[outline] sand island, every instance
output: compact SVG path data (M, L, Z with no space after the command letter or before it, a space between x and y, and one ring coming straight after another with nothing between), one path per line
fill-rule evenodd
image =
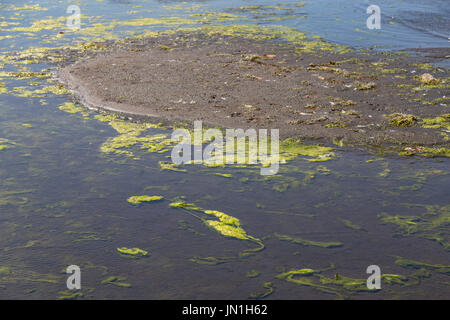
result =
M423 147L440 147L440 153L447 153L450 116L447 105L450 85L448 69L435 67L428 63L441 60L447 53L445 48L421 57L403 52L360 51L324 48L307 50L290 43L216 34L178 32L170 36L150 37L98 44L91 52L66 52L66 56L72 55L68 63L60 69L57 76L62 83L74 92L85 105L95 109L124 113L136 121L144 116L172 121L187 121L202 120L205 124L229 128L279 128L281 138L291 137L376 146L383 145L405 146L411 153L420 153Z

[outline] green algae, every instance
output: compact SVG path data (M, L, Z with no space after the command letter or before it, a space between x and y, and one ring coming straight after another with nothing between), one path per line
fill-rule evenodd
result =
M264 249L264 245L260 239L248 235L241 225L240 220L225 213L215 210L205 210L196 206L196 205L180 201L170 203L169 207L178 208L184 210L194 217L200 220L208 227L215 231L222 236L251 242L259 245L255 248L246 249L239 253L240 257L250 256ZM199 215L200 212L208 216L212 216L219 220L207 219L205 216Z
M82 112L86 110L84 107L78 106L71 102L67 102L65 103L59 107L59 109L65 112L74 114Z
M420 146L415 148L407 147L397 153L401 156L409 156L416 155L428 158L441 157L450 157L450 148L440 147L426 147Z
M302 143L300 139L288 138L280 143L280 156L286 159L291 159L294 157L299 155L309 157L311 157L306 160L313 162L318 161L326 161L331 160L335 153L331 152L333 148L316 145L306 145Z
M23 72L6 72L2 71L1 73L0 71L0 78L7 77L9 77L21 80L23 79L38 78L43 78L50 77L50 74L45 72L33 72L29 71Z
M40 283L53 285L59 283L63 280L61 276L56 275L52 274L45 274L34 271L30 268L22 265L15 264L13 265L0 265L0 286L3 284L7 284Z
M318 165L310 169L300 169L298 168L294 169L291 167L286 167L282 168L281 172L289 172L289 170L295 170L296 173L303 174L303 179L299 179L299 177L295 177L279 174L281 175L275 175L267 176L260 178L254 178L254 180L259 181L265 182L270 189L277 191L281 193L285 192L288 190L296 189L300 187L300 186L307 187L314 182L315 178L319 175L328 175L332 172L328 168L322 165Z
M132 196L127 199L128 202L135 205L140 204L143 202L150 202L159 201L165 198L162 196Z
M439 129L442 128L447 129L445 130L450 131L450 114L443 114L439 116L434 118L423 118L421 123L422 127L427 128Z
M421 189L422 189L423 185L421 184L412 184L414 185L402 186L398 187L399 190L406 191L417 191Z
M0 151L7 149L13 148L16 144L16 143L11 141L8 139L4 138L0 138Z
M149 255L148 251L143 250L138 248L129 248L123 247L121 248L117 248L117 251L123 256L136 258L148 256Z
M185 169L181 169L176 167L178 166L176 164L164 161L160 161L159 164L161 170L167 170L177 172L187 172L187 170Z
M84 294L82 292L76 291L70 291L66 290L68 291L63 291L57 292L61 295L56 298L58 300L75 300L79 299L84 298Z
M323 242L306 240L301 238L295 237L293 237L286 235L276 233L273 235L279 239L279 240L283 241L287 241L292 243L299 244L305 246L312 246L324 248L335 248L342 247L344 243L336 242Z
M408 127L412 126L416 123L418 119L416 116L409 114L398 113L394 113L387 116L390 120L390 122L389 122L391 126L400 127Z
M233 257L201 257L195 256L191 258L190 257L189 261L195 263L203 265L217 265L233 261L237 258Z
M232 174L217 173L214 174L220 176L227 178L231 178L232 176Z
M261 273L257 270L253 269L251 270L246 273L246 277L249 278L254 278L259 276L260 274Z
M205 210L204 213L217 217L220 221L210 220L206 220L205 223L217 231L221 234L225 236L232 237L245 240L249 239L247 234L241 227L239 219L230 216L222 212L214 210Z
M131 157L135 157L134 153L127 149L133 146L139 146L141 150L146 150L149 152L155 152L162 153L170 150L166 147L175 142L169 139L167 134L157 134L146 136L140 136L149 129L165 129L161 123L155 124L147 122L143 123L136 123L119 119L116 115L106 114L102 115L96 115L95 118L102 122L107 122L119 135L115 137L107 138L109 139L100 146L100 151L104 153L111 153Z
M322 292L335 295L338 299L345 299L350 297L355 294L363 292L370 292L374 293L380 291L367 288L367 279L362 279L347 277L337 273L335 273L333 277L328 277L322 274L324 272L331 269L335 269L333 265L331 267L323 270L305 269L293 270L279 274L275 277L301 286L311 287ZM382 282L391 285L395 285L408 286L420 283L420 279L427 276L421 272L407 276L391 274L385 274L381 275Z
M427 105L435 105L439 104L443 106L447 106L450 99L450 97L448 97L444 96L444 97L437 98L432 100L428 100L420 99L418 100L422 102L422 104Z
M67 94L70 92L61 85L45 85L40 89L32 90L28 90L28 87L15 87L9 91L7 92L18 97L31 98L39 98L46 97L50 93L57 95L62 95Z
M172 48L168 46L162 45L157 46L158 49L169 51L173 49Z
M177 201L169 204L170 207L185 209L191 211L201 211L203 210L195 205L195 204L183 202L184 201Z
M425 63L415 63L417 64L412 64L412 66L414 66L420 69L427 70L432 70L434 68L431 64Z
M132 287L132 285L123 281L127 279L125 277L115 276L111 276L101 281L102 284L107 285L112 285L120 287L124 287L128 288Z
M385 213L380 214L379 217L382 223L386 223L395 224L400 230L402 235L409 236L415 236L435 241L442 245L446 250L450 250L450 241L448 233L448 226L450 223L450 205L443 206L435 205L417 205L426 209L426 212L422 213L421 215L415 216L389 215Z
M95 233L87 232L82 232L88 234L82 234L80 238L74 240L74 242L93 241L110 241L111 239L111 237L101 238L97 235ZM67 233L76 233L74 232L64 232Z
M433 271L444 274L449 275L450 275L450 265L441 265L439 264L435 265L417 261L402 258L398 258L395 262L395 264L405 268L407 268L420 269L418 270L424 269L428 271Z
M357 225L351 221L346 219L339 219L346 227L354 230L364 230L361 226Z
M263 288L267 290L260 292L258 292L254 293L249 296L250 299L262 299L270 295L274 292L274 287L272 282L266 282L263 284Z

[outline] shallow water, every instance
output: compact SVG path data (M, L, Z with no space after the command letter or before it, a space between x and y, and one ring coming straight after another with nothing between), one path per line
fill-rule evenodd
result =
M108 123L97 121L94 112L69 114L57 108L71 99L70 95L49 93L36 97L19 96L26 90L34 90L49 85L46 78L19 79L2 74L0 81L7 90L0 94L0 138L8 139L7 148L0 151L0 298L55 298L67 295L65 267L78 264L82 271L82 293L84 298L205 299L246 299L257 293L266 292L265 283L272 282L273 292L267 298L279 299L388 298L449 298L449 271L425 266L426 276L414 275L417 269L397 264L399 257L434 265L450 265L450 257L443 244L449 243L448 220L449 158L403 158L373 155L364 150L336 148L333 159L326 162L310 162L301 157L282 165L278 175L265 179L259 175L259 168L209 168L197 165L184 166L185 172L161 171L158 162L167 160L168 153L151 153L136 147L130 149L137 158L99 152L103 143L118 134ZM326 40L356 47L382 46L392 49L448 46L448 16L444 2L397 1L385 6L381 3L384 23L381 30L372 32L365 28L367 1L306 1L306 5L297 7L290 0L275 8L264 7L253 12L239 8L256 4L252 1L208 1L183 3L160 1L92 1L82 7L82 29L76 32L67 31L62 22L31 30L10 29L30 26L34 20L62 17L69 2L38 1L40 6L28 9L22 5L38 2L3 1L0 7L2 22L11 22L0 30L3 71L38 71L52 66L39 61L9 60L10 52L36 47L57 47L96 38L117 38L141 32L177 27L179 23L166 19L172 15L185 18L182 27L205 23L213 25L236 23L291 26L310 35L320 35ZM283 272L307 268L319 270L334 266L322 274L332 279L336 275L366 280L366 267L374 264L380 266L382 273L408 276L408 286L383 282L381 291L366 292L340 289L328 294L311 286L299 285L276 277ZM221 211L239 219L248 234L261 240L266 249L247 257L238 257L239 253L256 244L221 236L185 211L169 207L169 203L182 196L185 201L206 209ZM418 217L408 223L429 228L410 235L394 223L383 223L383 214ZM326 248L280 240L277 233L310 241L341 243L337 247ZM127 198L135 195L162 195L166 200L134 206L127 202ZM119 247L140 248L149 252L149 257L134 259L118 255ZM213 266L191 262L192 257L232 257L224 263ZM159 17L164 23L149 22L135 26L119 23L145 17ZM110 276L122 277L127 286L101 283ZM430 8L437 13L429 16L432 22L422 21L420 13ZM148 129L147 134L167 133L167 130ZM212 14L207 11L239 15L239 19L225 15ZM255 278L246 275L251 269L260 272ZM275 5L269 1L257 1L261 5ZM231 174L230 178L215 173ZM64 29L65 35L57 36Z

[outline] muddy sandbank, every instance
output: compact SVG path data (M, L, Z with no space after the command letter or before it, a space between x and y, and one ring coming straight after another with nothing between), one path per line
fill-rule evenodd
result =
M339 140L350 144L424 146L449 146L448 135L450 83L448 69L430 66L435 58L413 57L405 53L354 51L343 53L330 51L300 52L293 45L271 41L261 41L232 36L212 36L196 33L181 33L173 36L146 38L99 45L103 50L82 54L66 53L71 64L61 67L57 75L58 79L76 94L84 104L92 108L112 111L140 117L152 117L174 121L187 121L202 120L206 124L229 128L279 129L281 137L296 137L308 139ZM430 119L443 118L443 125L430 125Z

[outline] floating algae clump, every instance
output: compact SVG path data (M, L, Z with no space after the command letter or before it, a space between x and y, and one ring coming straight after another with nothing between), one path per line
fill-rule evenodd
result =
M431 158L437 156L441 156L450 157L450 148L446 148L442 147L443 148L437 148L423 147L423 152L418 155Z
M58 293L62 295L56 298L59 300L74 300L80 298L84 298L84 294L81 292L74 291L76 292L70 291L62 291Z
M430 74L429 73L425 73L420 76L419 77L419 81L420 81L422 85L436 85L440 83L440 80L435 78Z
M246 273L246 277L251 278L258 277L260 274L261 273L257 270L255 270L253 269Z
M293 138L288 138L280 143L280 155L288 157L286 158L291 158L299 155L304 156L311 157L311 159L306 159L309 161L326 161L331 159L334 155L332 148L316 145L306 145L301 143L301 140L297 140Z
M9 140L4 138L0 138L0 151L6 149L14 147L15 143L16 142L12 142Z
M450 114L443 114L439 116L434 118L423 118L421 124L424 128L432 128L436 129L443 128L450 131Z
M115 276L111 276L101 281L102 284L109 285L114 285L120 287L131 287L131 284L122 281L126 280L126 278L122 277Z
M355 224L351 221L346 219L339 219L346 227L354 230L363 230L360 226Z
M162 161L161 162L160 160L159 165L161 169L162 170L166 170L178 172L185 172L188 170L184 169L180 169L176 167L177 165L173 163Z
M235 260L235 258L233 257L197 257L197 256L189 259L189 261L199 264L206 265L216 265L221 264Z
M233 224L230 224L225 222L212 220L204 220L205 224L210 227L214 229L222 235L224 236L231 237L239 239L245 240L249 239L245 231L240 227Z
M106 114L96 115L95 118L100 121L106 122L116 131L121 135L110 138L100 147L101 152L106 153L122 154L127 156L134 157L133 152L124 149L137 145L142 149L152 152L158 152L160 153L168 151L167 146L174 142L164 134L158 134L147 136L142 136L140 135L150 128L165 129L161 123L156 124L150 123L135 123L118 119L116 115Z
M417 121L417 117L413 115L409 114L398 113L394 113L387 116L390 118L390 124L391 126L400 127L409 127L414 125Z
M85 110L85 108L76 106L74 103L70 102L67 102L65 103L59 107L59 109L65 112L74 114L75 113L81 112Z
M436 147L415 147L417 148L406 147L405 149L399 152L400 157L401 156L406 156L417 155L429 158L432 158L438 156L450 157L450 148L440 147L442 148Z
M225 224L229 225L233 225L237 227L240 227L240 223L239 219L230 216L222 212L214 210L205 210L204 212L207 214L212 215L216 217L222 222Z
M324 242L312 241L286 235L276 233L273 235L282 241L288 241L293 243L302 245L307 246L314 246L324 248L334 248L343 246L343 244L339 242Z
M266 290L266 291L254 293L249 296L250 299L261 299L266 297L273 293L274 291L273 283L271 282L265 282L263 285L263 286Z
M436 241L442 245L446 250L450 250L450 242L448 230L448 226L450 225L450 205L443 206L435 205L417 205L426 208L426 212L418 216L411 216L389 215L385 213L378 215L381 219L382 223L391 223L397 225L405 236L415 236Z
M198 211L202 211L202 209L196 206L195 205L195 204L183 202L184 201L176 201L178 202L173 202L169 204L170 207L179 208L189 210Z
M420 269L424 269L430 271L434 271L448 275L450 275L450 265L434 265L416 261L400 258L395 261L395 264L399 265L399 266L407 268Z
M139 204L143 202L150 202L162 200L165 197L161 196L132 196L127 199L128 202L132 204Z
M121 254L125 256L134 257L140 257L147 256L148 254L148 252L144 250L137 248L129 248L123 247L121 248L117 248L117 251Z
M195 204L186 203L182 201L174 202L168 206L184 210L193 216L199 219L207 226L213 229L223 236L252 242L258 244L258 247L253 249L247 249L239 253L239 256L248 256L264 249L264 246L261 240L248 235L244 229L241 226L239 219L222 212L214 210L205 210L194 205ZM214 220L208 219L204 216L198 214L201 213L205 214L208 216L213 216L219 220Z
M361 279L346 277L337 273L332 277L328 277L322 274L322 272L335 268L332 266L324 270L304 269L294 270L282 273L276 277L298 285L311 287L323 292L336 295L339 298L346 298L358 292L376 292L379 290L372 290L367 288L367 279ZM423 276L419 274L414 274L409 277L391 274L381 274L382 281L389 284L410 285L419 283L419 279Z

